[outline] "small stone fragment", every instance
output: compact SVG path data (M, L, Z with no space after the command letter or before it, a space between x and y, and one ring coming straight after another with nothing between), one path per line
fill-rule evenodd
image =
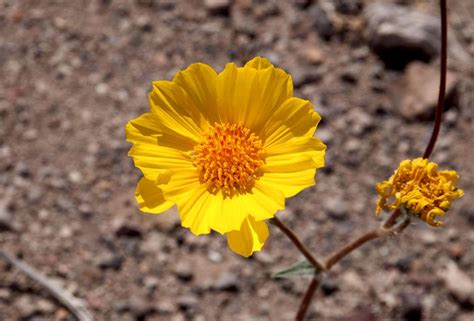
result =
M339 290L339 288L336 282L332 280L328 279L324 279L321 284L321 289L323 293L325 296L329 296L333 294Z
M139 226L136 226L136 225L126 221L126 220L119 219L114 222L113 222L115 234L118 237L140 238L142 237L142 232Z
M239 291L239 279L237 275L233 273L227 272L223 272L216 281L213 288L218 291L222 291L237 292Z
M184 311L189 311L195 308L199 302L198 298L194 295L192 294L188 294L190 295L185 295L181 296L177 299L177 303L179 308Z
M449 261L444 270L439 273L440 277L443 279L448 290L453 296L460 304L474 304L474 283L467 274L462 271L454 261Z
M193 269L188 264L182 263L184 264L178 264L175 269L174 271L176 275L178 278L179 279L185 282L188 282L192 280L193 278Z
M5 231L16 231L18 227L14 224L13 215L8 206L8 202L9 203L7 199L0 199L0 232Z
M410 321L422 321L423 311L423 306L418 298L411 293L403 292L402 291L400 300L401 302L401 315L403 320Z
M323 205L325 210L327 211L328 215L335 219L341 220L346 218L346 216L349 210L347 203L345 202L341 196L337 195L334 196L325 200L324 205Z
M114 253L109 252L105 252L97 257L96 260L96 265L100 268L105 270L106 269L112 269L117 271L120 270L123 262L123 258L118 255Z
M320 49L318 47L314 46L309 46L304 48L303 48L301 52L302 57L309 63L314 65L318 65L322 63L324 60L324 55Z
M229 0L204 0L204 4L209 13L213 14L214 15L219 15L228 16L230 11L231 1Z
M314 28L321 38L325 40L328 40L334 35L335 31L334 25L329 16L327 12L320 7L315 5L309 9L309 13L312 20L314 24Z

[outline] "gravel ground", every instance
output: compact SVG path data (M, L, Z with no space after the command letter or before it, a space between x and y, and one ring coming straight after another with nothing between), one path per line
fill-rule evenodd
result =
M323 257L353 236L379 224L374 214L376 197L375 182L388 178L401 160L420 156L429 138L437 92L437 38L418 25L423 19L404 12L419 12L437 21L437 1L397 0L403 14L392 20L407 27L410 32L388 39L381 36L382 27L370 13L375 0L291 1L249 0L23 1L0 0L0 248L32 265L84 301L97 320L194 321L291 321L308 281L304 279L272 280L272 271L301 259L288 240L274 227L263 251L250 259L241 258L227 249L225 239L217 235L195 237L180 227L176 211L159 216L139 214L132 194L140 174L126 153L131 146L125 141L124 124L149 109L146 96L152 80L169 79L179 70L196 61L206 62L219 71L230 60L240 64L257 55L264 56L293 75L297 96L312 100L323 120L317 133L328 146L325 168L317 172L317 185L290 199L279 217L295 230L313 252ZM400 236L372 242L345 259L326 277L310 309L308 320L474 320L474 255L473 164L474 73L471 66L474 53L474 3L470 0L448 1L450 28L449 95L445 120L433 158L442 168L457 169L465 196L450 210L445 227L435 230L417 222ZM0 320L74 320L73 316L43 289L12 267L0 261ZM396 14L389 1L379 1L379 12ZM414 45L405 38L420 34L423 38Z

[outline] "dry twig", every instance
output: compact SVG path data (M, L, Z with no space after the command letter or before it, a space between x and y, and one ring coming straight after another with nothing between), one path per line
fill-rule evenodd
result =
M78 321L94 321L94 320L91 314L86 308L81 300L75 297L59 286L52 280L47 277L39 271L20 260L14 257L2 250L0 250L0 258L4 260L8 263L13 266L26 275L31 279L49 291L52 296L72 313L76 317Z

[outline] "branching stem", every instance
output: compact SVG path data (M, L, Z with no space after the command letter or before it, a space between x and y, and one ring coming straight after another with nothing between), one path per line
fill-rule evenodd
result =
M348 243L337 250L325 261L325 265L328 270L335 264L354 250L358 248L364 244L372 240L382 237L399 234L401 232L408 226L410 222L409 218L405 218L405 220L398 225L390 229L385 228L386 223L381 227L367 232L358 238ZM386 221L390 220L390 218Z
M325 269L324 265L317 260L309 251L305 246L299 239L295 233L281 221L275 216L271 221L276 226L289 238L298 249L305 257L316 269L320 271L324 271Z
M275 225L286 234L299 250L314 267L319 272L326 272L333 266L343 258L359 247L372 240L390 235L395 235L403 231L410 223L410 219L407 217L401 222L397 224L398 219L402 213L398 208L391 215L381 227L370 231L343 246L328 257L324 264L320 263L307 249L292 230L282 223L278 218L274 217L272 220ZM423 154L423 158L429 158L432 153L438 137L441 125L444 106L446 87L447 59L447 11L446 0L440 0L441 30L440 79L438 101L435 114L435 122L430 140ZM295 321L303 321L312 298L319 285L319 279L316 274L310 284L304 296L297 314Z

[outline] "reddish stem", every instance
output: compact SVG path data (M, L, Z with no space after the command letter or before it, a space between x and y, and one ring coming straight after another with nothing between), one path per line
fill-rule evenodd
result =
M423 158L429 158L433 150L439 134L444 106L446 87L447 61L447 17L446 0L440 0L441 22L441 48L440 79L438 101L435 117L435 122L430 140L428 145L423 155Z
M272 219L273 224L279 228L293 243L298 249L305 257L315 268L315 269L320 271L324 271L325 269L324 265L317 260L304 245L299 239L295 233L281 221L275 216Z
M315 276L312 280L307 289L304 296L299 308L299 309L295 318L295 321L303 321L306 314L307 310L310 305L311 299L313 298L314 294L317 289L319 285L319 281L317 277Z

